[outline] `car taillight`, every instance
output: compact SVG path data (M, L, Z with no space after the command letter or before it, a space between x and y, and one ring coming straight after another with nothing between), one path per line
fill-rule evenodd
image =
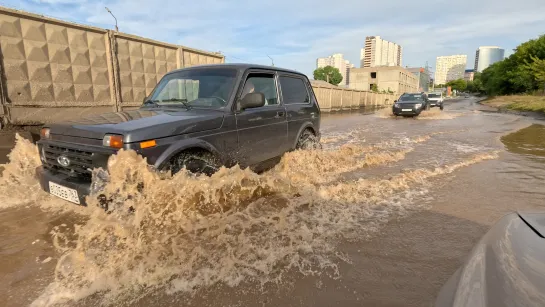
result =
M118 149L123 147L123 137L120 135L105 135L104 139L103 140L103 146L109 147L112 148L118 148Z

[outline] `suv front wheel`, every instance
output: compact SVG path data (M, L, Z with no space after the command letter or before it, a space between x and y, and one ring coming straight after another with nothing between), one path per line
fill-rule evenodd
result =
M210 176L218 171L221 165L214 155L208 152L202 151L187 151L179 154L171 160L170 169L173 175L178 172L184 168L192 173L197 174L207 174L205 175Z
M296 149L306 150L321 149L322 147L314 133L308 129L305 129L301 134L296 145Z

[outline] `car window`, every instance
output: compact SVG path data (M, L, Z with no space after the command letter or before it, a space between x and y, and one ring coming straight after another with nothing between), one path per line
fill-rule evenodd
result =
M265 97L265 105L278 105L278 96L275 82L274 75L270 74L253 73L248 75L240 98L243 99L246 94L251 93L263 93Z
M283 76L279 78L280 84L282 90L283 100L284 104L305 103L310 103L310 97L306 86L304 80L300 78Z
M414 100L423 101L424 99L422 94L402 94L404 95L400 96L399 101L416 101Z
M436 98L440 97L440 94L429 94L428 97L431 98Z

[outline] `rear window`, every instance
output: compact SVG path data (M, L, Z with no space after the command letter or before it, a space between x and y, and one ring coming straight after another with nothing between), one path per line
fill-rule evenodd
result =
M431 98L437 98L442 96L439 94L430 93L429 95L428 93L428 97Z
M304 81L300 78L292 77L282 76L279 78L282 92L283 100L285 104L304 103L309 103L310 99L308 91Z

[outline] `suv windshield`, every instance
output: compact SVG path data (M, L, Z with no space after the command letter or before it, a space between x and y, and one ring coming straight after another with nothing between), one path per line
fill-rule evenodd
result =
M155 105L177 105L189 107L212 107L217 108L225 106L232 92L237 73L237 69L227 68L206 68L198 69L186 70L170 74L163 78L157 86L153 94L145 103L152 103Z
M429 96L427 97L432 98L437 98L441 96L440 94L431 93L427 95Z
M399 101L416 101L414 100L422 101L423 99L421 94L402 94L404 95L400 96Z

